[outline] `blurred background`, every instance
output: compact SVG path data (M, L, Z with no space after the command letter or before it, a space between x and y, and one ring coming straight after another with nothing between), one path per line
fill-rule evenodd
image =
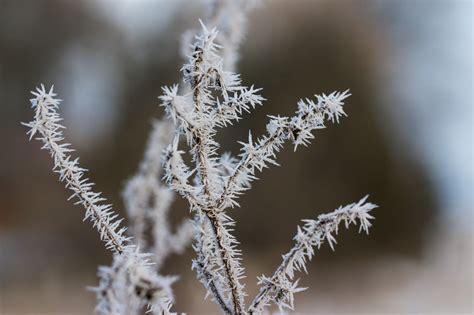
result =
M241 208L230 212L237 221L236 236L240 241L247 273L246 284L251 299L256 291L256 275L271 274L288 248L300 218L311 218L369 194L371 201L381 206L375 211L376 221L369 237L358 233L356 228L340 233L335 253L325 247L317 253L301 283L310 288L296 297L297 314L473 314L473 255L473 1L449 0L264 1L251 14L238 68L245 84L261 87L268 101L237 125L223 130L218 137L224 148L238 154L237 140L245 139L250 128L255 136L264 132L268 114L291 115L299 98L350 88L352 93L346 108L349 118L318 132L311 146L295 152L288 146L278 157L279 167L265 170L241 200ZM68 194L51 172L52 162L37 142L28 142L22 122L32 120L29 91L39 84L54 85L64 102L61 109L68 139L79 152L83 166L90 168L90 177L123 215L120 193L125 180L136 172L153 118L163 116L158 100L162 86L181 81L179 70L183 62L178 52L182 32L198 26L198 19L206 16L205 1L139 0L43 0L0 0L0 131L3 136L0 151L0 314L92 314L96 299L85 287L97 285L96 266L109 264L111 259L88 222L82 224L83 210L66 201ZM203 300L205 293L191 268L192 249L183 255L170 257L164 273L182 275L176 286L176 311L206 314L219 312L212 302ZM173 208L173 222L189 214L184 201L178 199Z

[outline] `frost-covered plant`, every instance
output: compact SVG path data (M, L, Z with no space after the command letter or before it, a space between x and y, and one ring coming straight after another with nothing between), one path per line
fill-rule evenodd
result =
M271 164L276 164L276 154L287 140L292 142L295 148L299 145L307 145L313 137L312 130L324 128L326 121L337 122L344 115L343 102L349 95L348 91L316 96L316 100L301 100L293 117L271 116L267 126L267 133L255 140L249 132L248 142L243 142L239 158L218 154L219 144L213 139L218 129L239 119L243 112L248 112L265 100L259 94L260 89L243 86L239 75L223 69L223 61L218 54L219 47L215 42L218 33L215 29L209 30L203 25L202 31L196 38L188 63L182 68L184 82L189 87L184 94L179 94L177 85L163 88L164 94L160 97L168 115L177 126L175 139L165 152L164 162L165 180L175 190L188 200L199 228L194 248L198 255L192 264L198 273L198 277L222 309L227 313L238 314L246 312L244 301L244 285L240 282L245 272L240 262L240 252L237 248L238 243L231 233L234 222L226 213L227 208L237 206L237 197L250 187L250 182L256 178L256 173ZM280 306L292 307L293 293L299 290L289 279L293 278L293 269L301 266L313 253L297 251L296 264L286 264L285 271L289 277L285 277L279 271L273 280L275 289L263 289L247 312L261 312L268 301L272 300ZM371 217L366 213L375 207L371 203L364 204L365 199L360 203L340 209L332 216L326 218L334 220L324 226L326 233L318 234L321 240L303 243L305 247L320 244L322 240L328 239L332 245L332 232L340 221L353 222L358 218L363 227L367 228ZM182 156L185 152L179 149L179 138L181 134L185 136L195 167L189 168L184 162ZM262 278L261 283L268 287L269 279ZM296 247L304 246L298 242ZM272 296L274 290L279 292Z
M54 170L72 193L71 197L85 209L85 218L91 221L108 249L113 252L112 266L99 268L100 285L94 289L98 300L97 310L103 314L137 315L146 307L155 314L170 313L173 301L172 284L178 277L160 275L160 268L169 254L180 253L194 237L193 248L197 254L191 265L211 297L226 314L260 314L273 303L281 309L294 307L294 293L302 291L295 276L298 271L306 271L306 263L315 255L315 249L327 242L333 250L339 224L360 224L360 231L368 232L372 217L369 212L377 206L366 201L367 196L357 202L320 216L315 220L304 220L303 227L298 227L294 244L272 276L259 276L259 292L248 307L245 306L245 287L242 281L245 273L237 240L232 234L234 223L227 210L239 205L237 198L249 189L258 172L271 165L277 165L276 155L286 142L291 142L295 150L300 145L309 145L315 130L324 128L327 122L338 123L344 112L344 101L350 95L348 91L317 95L312 99L300 100L292 117L270 116L264 135L254 138L250 132L247 141L240 142L242 150L238 156L219 152L219 144L214 139L218 130L241 119L243 114L252 110L265 101L258 88L243 85L240 76L233 72L238 56L238 47L242 39L246 8L244 0L234 1L215 1L208 23L212 28L204 26L198 31L189 31L183 40L188 62L181 68L184 83L181 88L177 85L164 88L160 100L170 120L154 122L143 160L136 175L127 182L123 196L131 227L127 235L118 216L99 194L91 189L93 184L83 176L85 171L71 155L72 149L64 140L60 116L57 112L60 102L52 88L48 91L42 86L37 89L31 102L36 114L33 121L28 123L30 138L37 136L54 160ZM167 217L169 209L174 197L172 189L187 200L195 219L181 223L173 234ZM190 154L193 166L189 167L184 161L184 154ZM181 149L180 138L186 139L187 149ZM215 27L223 28L220 34ZM151 231L151 238L145 231Z
M52 88L48 91L42 86L32 93L35 97L30 101L35 111L34 120L24 125L30 128L28 132L31 138L35 137L43 143L43 148L49 151L54 163L53 171L59 174L60 181L65 182L66 187L72 191L71 199L76 199L76 204L82 205L86 212L83 220L90 220L99 233L101 240L105 242L105 247L114 253L114 264L110 269L102 268L101 272L102 280L100 286L95 289L100 297L99 311L109 314L133 314L125 310L132 308L138 309L146 306L160 313L170 310L172 298L169 294L172 281L156 274L150 264L150 254L140 253L137 246L132 243L131 237L125 235L126 227L121 226L122 221L113 210L111 205L105 203L106 199L100 193L92 191L93 183L83 176L86 169L80 167L78 158L74 159L70 154L74 151L64 139L62 131L65 127L60 124L62 120L57 111L61 100L56 98ZM141 299L141 292L149 292ZM126 296L126 300L119 298Z

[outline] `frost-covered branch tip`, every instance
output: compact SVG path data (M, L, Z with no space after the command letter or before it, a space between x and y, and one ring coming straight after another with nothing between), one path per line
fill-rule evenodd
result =
M293 117L270 116L270 121L267 125L267 134L254 141L249 131L248 142L240 142L242 145L240 157L240 161L236 163L234 168L226 178L223 191L218 199L216 207L220 209L224 209L228 207L233 207L239 204L234 200L246 190L250 188L250 182L256 178L255 174L258 169L260 171L270 164L277 165L276 156L287 140L291 141L294 145L295 150L300 145L306 146L314 137L312 133L315 129L320 129L325 128L324 121L339 122L340 117L346 115L343 109L344 101L350 94L348 90L341 92L334 92L328 95L315 95L316 101L308 99L299 101L297 111Z
M95 185L83 176L86 169L80 167L78 158L73 159L70 154L73 150L68 143L64 142L64 137L62 131L65 127L59 123L63 120L57 112L61 100L56 98L56 94L53 91L53 87L47 92L42 84L36 91L31 92L35 97L31 99L31 105L35 112L34 121L23 124L31 129L27 132L30 136L30 141L34 136L43 143L43 149L48 150L54 161L53 171L59 174L60 181L65 182L66 187L73 192L69 199L76 198L76 204L81 204L86 211L84 220L90 220L99 233L101 238L105 243L105 247L116 253L121 254L128 250L131 245L127 245L130 238L124 235L126 228L120 226L122 219L116 219L119 217L114 212L110 204L105 204L105 198L101 197L101 193L92 191L92 186Z
M252 303L248 311L251 314L259 314L263 312L264 308L273 302L281 309L286 308L293 309L294 299L293 294L306 289L298 287L298 280L294 280L295 272L300 271L307 273L306 266L307 261L311 260L315 253L315 248L319 249L325 240L333 250L336 240L333 234L338 234L339 223L343 222L347 229L351 224L360 225L359 232L364 231L368 234L368 231L371 226L370 220L374 218L369 212L378 206L366 201L368 195L358 202L341 207L331 213L319 215L316 220L303 220L304 224L303 227L298 226L296 235L294 238L295 243L292 249L283 256L283 260L281 264L274 273L272 277L261 276L258 283L262 285L258 294Z
M258 0L208 0L209 6L208 16L206 20L206 25L211 28L215 28L220 31L217 36L216 41L222 48L222 53L224 68L229 71L234 71L239 57L239 50L247 30L247 15L252 9L258 6ZM191 44L194 38L199 32L199 30L191 30L183 33L182 48L182 54L185 58L190 54Z

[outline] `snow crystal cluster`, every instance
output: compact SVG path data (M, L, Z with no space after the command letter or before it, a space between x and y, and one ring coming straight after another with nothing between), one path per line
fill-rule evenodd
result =
M99 268L100 285L92 289L97 294L97 310L102 314L136 315L147 309L155 314L169 314L174 300L171 286L179 278L159 274L166 257L173 253L181 253L190 242L196 254L192 267L213 301L227 314L260 314L273 303L281 309L294 309L294 294L303 290L295 279L295 272L306 271L306 264L314 255L316 250L326 241L334 250L339 224L359 224L361 230L368 232L372 217L370 213L376 206L363 199L312 220L304 220L303 227L298 227L293 246L283 257L282 262L271 277L263 276L259 278L260 290L249 306L245 306L245 272L237 240L232 234L235 223L226 211L239 205L238 198L247 190L260 171L272 165L277 165L277 154L288 141L296 148L301 145L307 146L314 137L313 133L329 122L338 124L344 113L344 100L351 95L348 91L317 95L312 99L300 100L292 117L270 116L265 133L255 139L249 131L248 140L241 142L240 154L219 153L220 144L214 139L219 129L239 121L244 113L249 113L266 100L260 95L261 89L243 85L240 75L234 72L249 6L246 0L224 0L213 2L206 27L201 21L201 28L187 33L183 40L187 61L182 68L183 84L163 87L160 99L169 119L154 122L143 159L136 174L128 181L123 192L123 199L130 223L129 231L121 225L122 221L102 196L92 190L93 184L84 175L85 171L71 155L73 151L64 140L58 110L60 102L52 88L48 91L42 86L35 91L31 103L35 113L34 120L26 124L30 138L36 137L50 153L54 163L54 170L72 193L71 197L85 209L85 220L91 221L107 248L113 252L112 266ZM175 192L185 198L194 217L172 228L168 220L168 214ZM185 155L190 155L192 166L187 166Z

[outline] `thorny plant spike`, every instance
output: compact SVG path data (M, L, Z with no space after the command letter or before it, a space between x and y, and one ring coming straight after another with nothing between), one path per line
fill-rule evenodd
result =
M138 315L145 306L155 314L169 313L172 306L173 296L171 285L178 277L161 276L158 270L169 253L182 251L193 234L195 239L193 247L197 255L192 265L207 292L226 314L261 314L272 302L280 308L294 308L294 293L302 291L294 277L295 271L306 271L306 262L314 256L314 247L319 248L326 240L333 249L339 224L344 221L346 227L359 221L360 229L367 232L373 218L369 213L376 205L366 202L366 198L313 220L306 220L302 228L298 227L294 245L271 277L259 277L260 291L247 309L244 304L245 292L241 281L244 276L237 240L231 234L234 221L225 213L228 208L238 206L237 198L247 190L258 172L272 164L276 166L276 154L288 140L293 143L295 151L298 145L307 145L313 137L312 130L325 128L325 121L338 122L345 113L343 109L344 101L349 95L348 91L317 95L315 100L305 99L298 102L295 115L291 117L270 116L265 134L255 140L249 131L248 141L241 143L241 152L237 158L228 153L218 154L219 145L214 139L217 130L239 120L244 112L249 112L264 101L257 88L243 86L239 75L232 72L238 58L238 48L243 37L247 9L247 0L216 0L207 23L214 28L209 29L202 25L202 31L189 32L184 37L183 51L188 53L188 61L183 67L184 86L180 91L177 85L163 88L163 94L160 98L172 123L163 121L155 122L138 172L126 185L123 196L132 225L131 234L135 239L133 243L110 206L102 204L105 200L90 188L94 185L82 177L85 170L70 155L69 144L63 142L61 119L57 111L60 101L56 99L52 89L48 92L42 87L33 92L32 106L35 110L35 119L28 123L30 138L38 134L44 149L49 150L55 164L54 169L86 211L85 219L91 220L108 248L114 253L112 266L99 268L100 285L95 289L98 301L97 310L102 314ZM188 200L191 210L195 214L194 229L188 221L181 224L173 235L167 219L167 214L174 197L171 191L159 181L162 175L168 186ZM184 134L194 165L191 169L184 162L182 156L186 152L179 149L179 140ZM147 226L151 227L152 241L145 238ZM162 167L158 162L165 146ZM214 27L223 31L219 34Z

